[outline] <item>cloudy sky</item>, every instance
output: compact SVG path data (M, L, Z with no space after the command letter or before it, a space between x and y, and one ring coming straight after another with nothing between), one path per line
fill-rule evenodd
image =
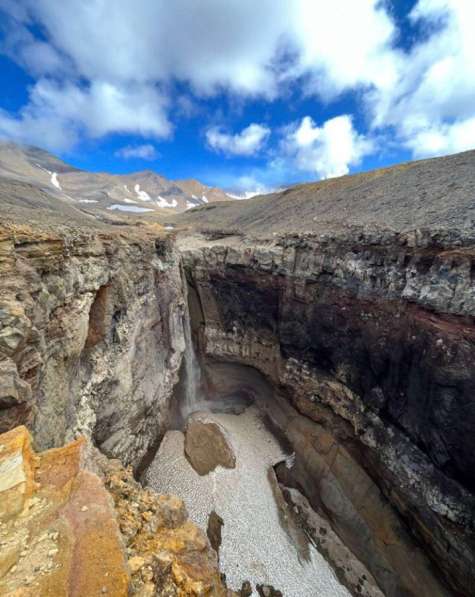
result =
M79 167L120 172L151 168L170 178L194 177L233 190L265 190L298 181L326 178L415 158L447 154L475 148L475 0L199 0L0 0L0 137L45 147Z

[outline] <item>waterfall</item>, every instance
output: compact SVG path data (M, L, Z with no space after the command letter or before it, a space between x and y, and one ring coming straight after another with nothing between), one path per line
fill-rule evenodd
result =
M182 406L182 414L185 419L192 413L198 409L201 373L197 357L194 348L191 328L191 324L188 297L188 287L185 274L182 268L182 276L183 292L185 299L185 306L183 314L183 325L185 345L184 359L185 367L185 377L184 402Z

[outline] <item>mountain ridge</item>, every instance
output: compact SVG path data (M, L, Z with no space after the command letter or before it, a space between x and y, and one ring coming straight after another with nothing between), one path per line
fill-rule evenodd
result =
M223 190L206 185L195 179L177 180L169 180L164 176L149 169L123 174L113 174L106 172L92 172L74 167L45 150L32 146L23 146L8 142L0 142L0 179L9 181L14 180L45 191L54 197L73 204L79 209L88 213L99 210L105 210L127 214L152 214L152 212L179 212L211 202L233 200Z

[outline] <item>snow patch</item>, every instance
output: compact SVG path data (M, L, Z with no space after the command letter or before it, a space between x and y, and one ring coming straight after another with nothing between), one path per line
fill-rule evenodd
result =
M166 199L161 196L158 196L156 202L159 207L166 208L173 208L177 207L178 203L177 203L176 199L174 199L170 202Z
M81 199L80 198L79 203L83 203L87 204L92 203L98 203L98 201L97 200L87 199Z
M151 199L148 193L145 191L140 190L140 184L136 184L134 187L134 189L138 197L143 201L151 201Z
M167 230L172 230L176 227L173 225L166 225L165 228Z
M202 196L202 200L206 203L208 203L208 197L207 199L206 195L203 194Z
M286 597L351 597L346 588L340 584L331 567L317 549L310 543L307 552L303 557L279 519L279 512L269 478L269 468L286 457L277 441L263 425L256 407L251 405L242 415L218 414L206 414L206 419L225 428L229 437L236 457L236 468L227 469L220 466L205 476L198 475L184 455L184 434L178 431L169 431L165 434L157 454L147 471L145 481L146 486L161 494L177 494L184 500L191 519L206 531L210 512L214 510L223 518L225 526L220 551L220 565L230 587L238 590L244 580L248 579L253 584L264 582L279 588Z
M128 198L124 198L123 201L123 202L128 203L135 204L138 203L134 200Z
M106 209L113 210L117 210L126 212L143 213L148 212L152 212L153 210L154 209L145 208L137 206L127 205L114 204L110 206Z
M58 180L58 175L56 172L52 172L38 164L39 163L35 163L36 166L43 171L49 174L51 178L50 179L51 184L57 188L57 189L62 190L62 188Z
M61 186L58 180L58 176L56 172L52 172L54 173L51 173L51 182L53 185L54 186L60 190L62 190Z

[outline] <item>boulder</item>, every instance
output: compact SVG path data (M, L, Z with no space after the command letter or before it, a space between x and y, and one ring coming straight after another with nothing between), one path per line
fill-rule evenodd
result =
M185 439L185 454L188 460L195 470L200 475L205 475L212 471L219 465L228 468L235 468L236 462L234 453L226 436L226 433L222 426L213 421L208 420L205 415L198 414L193 416L189 421L186 428Z

